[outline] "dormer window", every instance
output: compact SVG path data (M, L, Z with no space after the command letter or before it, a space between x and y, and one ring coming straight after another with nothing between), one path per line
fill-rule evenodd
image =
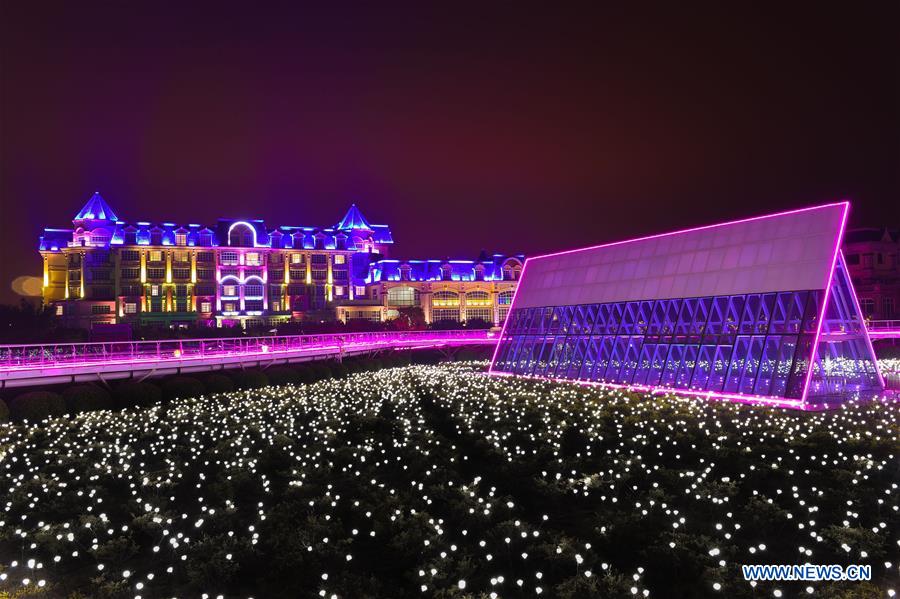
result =
M400 266L400 280L407 281L411 280L411 265L405 264Z
M178 246L187 246L187 233L179 231L175 235L175 244Z
M233 224L229 230L229 245L239 247L253 247L255 239L255 231L247 223L239 222Z
M150 245L162 245L163 234L162 230L155 229L150 232Z
M449 265L443 265L441 268L441 272L442 280L447 281L452 280L452 267Z

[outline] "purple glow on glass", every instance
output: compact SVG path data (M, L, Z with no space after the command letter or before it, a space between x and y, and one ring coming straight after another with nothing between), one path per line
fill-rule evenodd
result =
M846 265L842 250L839 250L840 259L845 277L849 284L850 290L850 294L853 300L856 312L859 317L862 324L867 345L871 353L875 367L876 374L879 380L881 387L885 388L884 378L878 365L878 361L871 340L871 334L865 323L853 282Z
M829 404L821 403L812 405L807 402L811 386L811 379L815 363L840 250L849 212L849 201L843 201L804 208L755 217L609 243L529 257L526 262L501 332L500 342L495 349L488 374L520 376L545 380L556 380L603 386L611 388L626 388L651 393L671 393L737 401L806 409L818 409ZM799 398L786 398L778 396L741 393L735 391L719 392L706 390L702 391L661 386L621 383L610 383L549 376L515 374L496 370L498 358L506 340L510 317L524 300L520 293L530 261L616 246L624 244L725 227L757 221L772 219L789 215L828 209L840 208L840 221L834 233L833 245L827 245L831 258L830 264L820 263L820 270L826 276L822 288L822 298L813 342L810 351L807 372L803 374L802 387L799 391ZM592 303L625 302L625 299L596 300ZM543 302L527 307L547 306ZM830 236L823 238L824 245L830 240ZM883 381L879 371L879 381ZM591 303L586 297L584 302ZM634 301L641 298L629 298ZM838 223L832 221L832 226Z
M823 299L809 361L801 398L805 405L807 398L812 375L814 368L821 332L823 326L835 270L845 227L849 211L849 201L840 202L844 207L842 214L841 224L836 235L835 245L832 257L830 270L825 282Z

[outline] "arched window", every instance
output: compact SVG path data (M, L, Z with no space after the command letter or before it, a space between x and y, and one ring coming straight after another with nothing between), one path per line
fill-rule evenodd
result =
M503 280L518 280L522 267L520 261L513 259L509 259L503 264L502 271L502 276Z
M502 324L505 320L510 310L514 295L514 291L504 291L499 293L498 297L499 313L499 322Z
M389 306L400 307L410 307L420 305L420 292L412 287L403 286L399 287L393 287L388 290L387 295Z
M458 307L460 302L458 293L451 291L437 291L433 293L432 300L432 305L439 307L445 307L449 306Z
M478 290L466 292L466 302L467 306L489 306L492 304L489 292Z
M228 235L229 235L229 246L246 247L253 247L255 239L255 231L248 223L239 222L231 225Z
M433 293L432 300L432 312L431 316L433 322L446 321L453 321L458 322L460 319L460 308L459 295L451 291L438 291Z

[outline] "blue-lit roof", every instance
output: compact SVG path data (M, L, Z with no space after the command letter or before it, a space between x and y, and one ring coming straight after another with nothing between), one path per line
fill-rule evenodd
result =
M74 221L91 220L101 220L118 221L119 219L99 193L95 192L74 219Z
M343 219L334 227L339 230L367 230L371 232L372 228L355 204L352 204Z

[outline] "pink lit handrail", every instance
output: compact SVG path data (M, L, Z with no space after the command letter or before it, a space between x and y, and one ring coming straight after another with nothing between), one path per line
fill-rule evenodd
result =
M273 353L330 347L341 347L367 345L373 346L423 342L454 341L486 341L494 336L487 330L446 330L432 331L378 332L222 338L180 339L150 341L104 342L49 344L0 345L0 369L40 368L75 363L173 359L249 354Z
M869 331L893 331L900 330L900 320L872 320L870 321L866 321L866 326Z

